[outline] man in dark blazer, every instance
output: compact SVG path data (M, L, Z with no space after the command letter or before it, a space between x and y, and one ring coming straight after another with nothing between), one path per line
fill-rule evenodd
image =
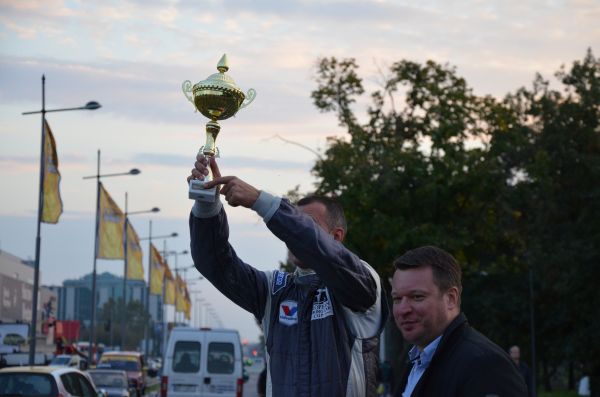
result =
M454 397L527 397L526 385L516 366L505 352L482 334L470 327L465 316L460 310L460 303L462 287L460 267L454 258L442 249L430 245L409 251L394 261L395 271L392 282L393 313L395 321L405 340L414 345L409 353L410 362L396 392L395 397Z

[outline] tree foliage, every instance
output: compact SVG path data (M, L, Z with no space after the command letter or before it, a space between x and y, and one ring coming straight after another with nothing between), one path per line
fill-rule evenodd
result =
M144 337L145 331L145 325L149 319L149 315L141 301L135 300L127 301L126 309L121 299L114 301L111 297L103 306L99 312L99 318L98 327L96 331L98 343L103 343L109 346L121 345L121 322L126 318L124 350L136 350L139 346Z
M464 278L463 308L474 325L504 347L518 343L525 354L529 349L529 270L533 271L538 350L543 369L549 371L568 361L578 361L598 367L599 345L592 331L598 327L597 300L591 280L599 277L600 214L600 131L598 124L600 101L600 64L589 50L584 59L574 63L570 69L563 67L557 74L559 89L551 89L550 82L537 75L530 89L522 88L502 99L476 95L453 67L429 61L423 64L404 60L394 63L380 89L373 92L365 117L357 117L353 108L364 90L355 59L323 58L318 63L313 101L320 111L336 113L341 126L347 130L347 136L329 138L325 156L317 162L313 170L319 180L318 192L336 196L346 209L349 227L347 245L376 268L384 280L392 275L391 261L409 249L428 244L440 246L453 254L463 266Z

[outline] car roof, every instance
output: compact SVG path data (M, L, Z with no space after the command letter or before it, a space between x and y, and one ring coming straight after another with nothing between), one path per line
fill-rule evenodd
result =
M111 374L120 374L124 376L128 376L127 375L126 371L120 370L109 369L105 369L101 368L102 369L89 369L88 371L91 375L92 373Z
M81 372L75 369L67 367L47 366L19 366L17 367L9 367L0 369L0 373L13 373L26 372L44 374L61 374L67 372Z
M235 329L217 328L197 328L182 326L177 326L170 331L173 333L205 333L209 334L213 333L222 334L234 334L239 336L239 332Z
M107 351L109 352L104 352L102 356L142 356L143 354L139 352L129 351Z

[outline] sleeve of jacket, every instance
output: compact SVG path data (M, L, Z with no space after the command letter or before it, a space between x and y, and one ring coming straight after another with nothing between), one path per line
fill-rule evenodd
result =
M267 227L280 239L285 243L290 251L300 260L314 270L334 294L339 302L353 311L364 312L373 306L377 299L377 285L370 270L359 258L342 244L325 231L309 216L298 210L286 200L281 200L279 207L267 222Z
M241 260L228 242L229 232L226 213L221 206L216 215L204 218L196 216L192 211L189 219L191 252L195 267L208 280L222 293L240 307L252 313L259 321L263 318L268 295L269 286L267 274L254 268Z

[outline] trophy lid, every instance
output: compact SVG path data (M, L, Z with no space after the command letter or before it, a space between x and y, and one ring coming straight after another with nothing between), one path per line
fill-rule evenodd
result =
M238 96L242 102L245 96L242 90L238 87L233 79L225 73L229 70L227 55L225 53L219 61L217 65L217 68L219 72L211 75L206 79L197 83L193 87L194 91L198 90L213 89L231 92Z

